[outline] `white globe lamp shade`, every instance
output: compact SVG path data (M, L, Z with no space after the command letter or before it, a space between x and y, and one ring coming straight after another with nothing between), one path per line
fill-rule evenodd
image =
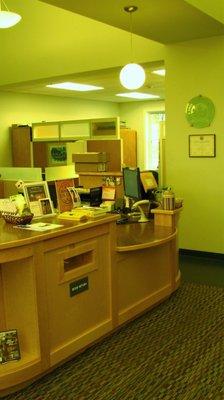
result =
M139 65L134 63L130 63L130 64L125 65L120 72L120 81L122 85L123 86L128 89L132 89L131 90L140 88L144 83L145 81L145 72L143 68Z
M8 28L15 25L16 24L21 20L21 16L18 14L8 11L0 11L0 27L1 29Z

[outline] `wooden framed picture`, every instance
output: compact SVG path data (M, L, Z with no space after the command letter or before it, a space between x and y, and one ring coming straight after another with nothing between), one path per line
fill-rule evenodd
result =
M201 134L203 135L196 134L192 134L194 135L189 135L189 157L215 157L216 155L216 139L215 134Z
M48 186L46 181L40 181L42 182L24 183L23 187L25 199L27 204L30 209L30 210L34 215L34 217L48 216L54 214L52 203L49 192Z

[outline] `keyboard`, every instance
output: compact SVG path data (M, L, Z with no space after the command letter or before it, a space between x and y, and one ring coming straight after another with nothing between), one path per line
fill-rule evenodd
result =
M121 218L117 220L116 219L116 224L125 224L129 222L129 218L127 217L123 217Z

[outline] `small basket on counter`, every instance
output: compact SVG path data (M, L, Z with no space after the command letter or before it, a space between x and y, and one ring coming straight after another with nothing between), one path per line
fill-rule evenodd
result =
M10 212L1 212L1 215L5 222L15 225L24 225L28 224L32 221L33 215L32 213L28 214L21 215Z

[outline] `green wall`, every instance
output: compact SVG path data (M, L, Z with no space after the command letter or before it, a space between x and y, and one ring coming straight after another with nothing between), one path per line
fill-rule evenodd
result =
M223 173L224 169L224 134L223 111L224 106L223 87L224 55L224 37L214 37L206 39L190 41L167 46L166 51L166 66L167 70L166 81L166 164L167 182L173 186L177 195L184 198L184 209L181 216L180 225L180 248L220 253L224 253L224 209L223 205L224 197ZM192 128L187 122L185 116L185 109L188 101L199 94L209 97L214 103L216 111L215 119L209 127L201 129ZM188 140L189 134L216 134L217 154L215 158L189 158L188 151Z
M117 103L103 102L96 101L78 100L69 98L38 95L20 94L0 92L0 146L0 166L12 166L11 147L9 127L13 124L27 124L31 125L33 122L65 120L95 118L101 118L114 117L119 115L119 108Z

